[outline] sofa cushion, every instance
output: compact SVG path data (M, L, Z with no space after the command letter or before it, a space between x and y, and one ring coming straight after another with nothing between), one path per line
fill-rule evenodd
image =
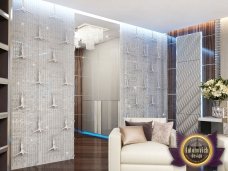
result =
M124 118L124 121L135 122L151 122L152 120L152 126L153 128L154 121L162 123L166 123L167 119L165 118Z
M124 127L120 127L120 130L122 138L123 145L125 145L137 143L142 143L147 141L145 135L143 131L143 127L141 126L126 126Z
M170 137L171 132L173 127L173 122L164 123L154 122L154 125L152 133L152 141L154 141L162 144L169 145Z
M121 163L124 164L143 164L162 165L170 165L173 159L171 155L167 146L166 145L151 141L148 141L144 143L133 144L124 146L121 151Z
M152 135L152 121L148 122L133 122L125 121L126 126L142 126L143 128L144 133L147 140L147 141L151 141Z

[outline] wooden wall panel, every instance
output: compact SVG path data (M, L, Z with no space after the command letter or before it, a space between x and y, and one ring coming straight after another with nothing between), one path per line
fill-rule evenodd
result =
M82 130L82 73L83 57L83 49L75 49L75 129Z

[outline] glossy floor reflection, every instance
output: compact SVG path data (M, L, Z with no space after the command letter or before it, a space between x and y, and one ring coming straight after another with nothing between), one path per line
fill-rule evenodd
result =
M76 159L67 161L50 164L39 166L23 169L15 170L18 171L108 171L108 141L106 140L90 137L85 136L81 136L77 138L76 137L75 146L75 158Z

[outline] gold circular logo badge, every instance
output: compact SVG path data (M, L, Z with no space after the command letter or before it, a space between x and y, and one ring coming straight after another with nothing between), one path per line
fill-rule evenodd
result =
M194 167L199 167L205 165L212 159L214 151L212 144L212 142L206 137L202 135L198 134L195 134L188 137L182 142L180 150L181 156L184 162L188 165Z

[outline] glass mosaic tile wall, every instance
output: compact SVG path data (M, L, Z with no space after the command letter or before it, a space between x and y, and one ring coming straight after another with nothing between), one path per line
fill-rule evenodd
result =
M12 69L11 76L12 84L11 93L12 133L12 137L11 141L12 145L11 155L12 165L12 169L15 169L71 159L74 159L74 44L74 12L66 8L39 0L13 0L13 21L11 24L12 28L11 47Z
M120 121L123 121L123 117L167 117L167 35L155 32L141 28L125 24L121 24L120 29L120 97Z

